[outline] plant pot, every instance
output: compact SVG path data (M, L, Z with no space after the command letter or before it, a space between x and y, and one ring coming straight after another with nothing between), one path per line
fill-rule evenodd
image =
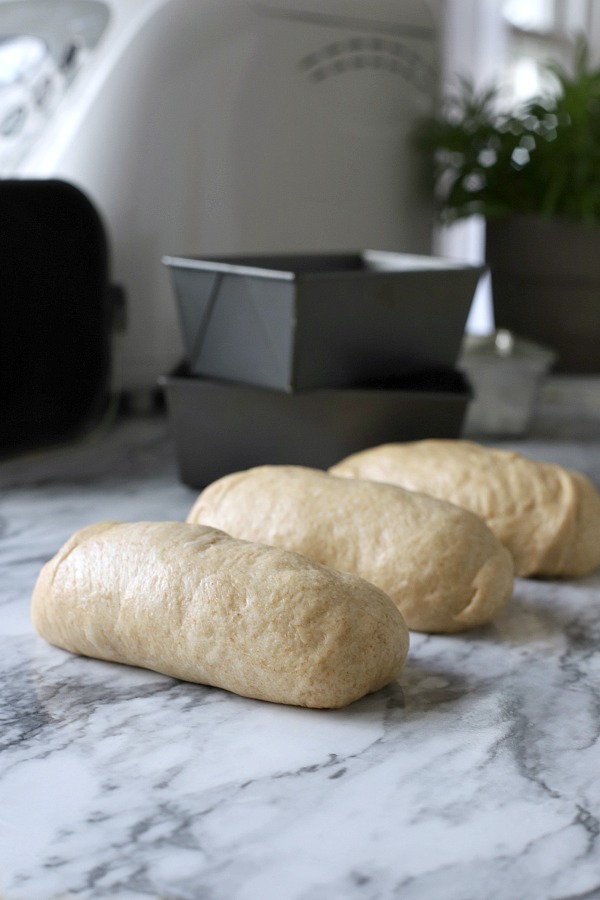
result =
M491 271L495 322L496 326L545 345L557 353L555 371L566 373L600 373L600 226L564 220L551 220L530 216L516 216L486 223L486 258Z

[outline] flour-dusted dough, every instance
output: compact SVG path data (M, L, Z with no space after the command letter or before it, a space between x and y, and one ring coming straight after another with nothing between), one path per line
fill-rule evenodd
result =
M336 478L319 470L290 466L263 466L224 477L203 490L188 517L188 521L208 524L248 540L255 540L296 551L339 570L355 573L377 585L389 595L401 611L410 629L429 632L456 632L488 622L507 602L512 593L513 565L509 555L479 517L450 504L389 485Z
M481 516L513 556L516 574L520 576L563 576L580 577L593 571L600 563L600 495L592 483L583 475L555 464L536 462L515 452L487 448L469 441L453 440L425 440L413 442L383 445L352 455L331 468L330 472L338 476L387 482L453 502Z
M151 669L180 679L221 687L247 697L309 707L342 707L387 684L400 673L408 648L408 632L400 613L384 593L363 580L311 562L300 555L235 539L215 529L174 522L125 524L105 522L82 529L42 569L31 601L34 627L45 640L74 653Z

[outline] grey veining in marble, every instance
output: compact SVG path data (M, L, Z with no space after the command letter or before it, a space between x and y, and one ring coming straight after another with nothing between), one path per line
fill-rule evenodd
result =
M267 704L140 670L72 656L46 644L31 629L27 607L40 566L76 528L98 519L184 518L195 494L178 482L173 449L162 417L124 421L82 446L10 461L0 466L0 899L7 900L94 898L189 900L553 900L600 896L600 572L577 582L517 581L513 602L492 625L467 634L444 637L413 634L408 664L398 682L342 711L314 711ZM567 411L550 392L531 438L512 447L580 468L600 483L600 411L569 401Z

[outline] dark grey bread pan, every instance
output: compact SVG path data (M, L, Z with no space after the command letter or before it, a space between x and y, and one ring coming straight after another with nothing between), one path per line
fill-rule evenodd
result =
M170 270L190 372L197 375L251 384L288 392L321 387L342 387L443 367L453 367L457 359L469 310L483 268L430 257L375 251L349 253L200 258L167 256L163 261Z
M293 394L191 376L184 371L162 378L175 443L181 480L190 486L200 488L228 473L264 464L293 464L325 469L352 452L382 443L433 437L458 438L470 396L470 390L462 375L455 372L431 373L418 379L406 379L403 383L345 389L322 388Z

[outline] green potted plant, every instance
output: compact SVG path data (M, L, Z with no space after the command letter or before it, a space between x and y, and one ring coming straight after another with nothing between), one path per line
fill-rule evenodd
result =
M547 63L547 70L553 75L557 88L509 110L503 109L497 88L476 89L468 79L459 79L457 89L446 98L439 114L423 123L418 135L419 146L430 155L433 184L441 221L447 223L476 214L486 218L486 260L491 270L496 326L547 344L558 352L557 370L572 372L600 372L600 68L591 67L586 41L577 40L573 74L557 63Z

